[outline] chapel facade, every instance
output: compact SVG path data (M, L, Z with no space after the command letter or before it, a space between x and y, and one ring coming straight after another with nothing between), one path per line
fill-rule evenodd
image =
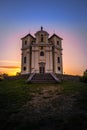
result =
M22 50L21 61L21 74L39 73L43 74L46 73L50 73L63 74L63 70L62 55L62 41L63 39L57 35L55 34L53 34L53 35L49 37L49 33L47 31L43 30L43 27L41 27L41 29L35 33L35 36L32 36L30 33L22 38L21 37L22 43L22 47L21 52Z

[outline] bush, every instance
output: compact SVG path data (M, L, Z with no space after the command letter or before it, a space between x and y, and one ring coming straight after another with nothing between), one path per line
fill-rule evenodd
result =
M80 81L86 83L87 83L87 71L86 69L83 73L83 75L84 76L80 77Z
M80 78L80 81L87 83L87 76L84 76Z

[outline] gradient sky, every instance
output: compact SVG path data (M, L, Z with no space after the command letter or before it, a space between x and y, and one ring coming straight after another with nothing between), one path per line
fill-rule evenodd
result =
M54 32L58 35L63 38L63 61L64 73L69 74L78 75L82 75L84 70L87 69L87 18L87 0L0 0L0 71L1 73L5 72L9 72L9 74L14 74L19 71L20 71L21 61L21 42L20 38L24 36L30 32L33 36L35 32L39 30L41 25L44 27L44 30L48 31L51 36Z

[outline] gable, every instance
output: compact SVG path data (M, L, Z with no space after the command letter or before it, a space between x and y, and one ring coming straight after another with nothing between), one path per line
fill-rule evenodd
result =
M64 40L62 38L55 34L53 34L49 39L49 40L54 38L55 37L59 39L60 40Z
M22 40L28 37L32 37L30 38L35 39L35 37L33 37L30 33L28 34L22 38L20 39Z

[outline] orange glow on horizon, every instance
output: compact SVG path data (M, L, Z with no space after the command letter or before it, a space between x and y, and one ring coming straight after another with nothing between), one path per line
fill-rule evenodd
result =
M3 69L0 65L0 73L3 73L1 74L5 73L9 75L10 76L16 75L18 73L16 72L21 72L21 67L17 66L19 67L15 66L3 66ZM84 73L79 70L72 69L71 71L71 68L65 67L64 68L63 74L74 75L78 75L82 76L83 74Z
M81 76L83 75L83 70L81 73L81 70L77 70L69 68L65 68L63 72L65 74L78 76L76 75Z
M0 72L1 74L5 73L9 75L9 76L16 75L16 73L21 71L21 67L19 66L21 66L19 61L11 60L0 60Z
M9 75L9 76L16 75L18 71L19 73L21 70L19 66L0 66L0 73L3 73L1 74L5 73Z
M0 60L1 63L21 63L19 61L7 60Z
M80 46L79 42L80 44L80 41L77 36L76 37L73 33L69 33L68 31L65 31L64 34L63 33L61 37L63 38L62 47L64 49L63 52L63 72L64 74L77 75L81 75L81 76L83 75L83 71L86 70L86 67L85 62L86 64L85 60L86 61L84 57L85 57L84 54L83 50L82 52L82 46L83 48L82 43ZM10 75L16 75L16 73L21 71L21 60L20 62L21 58L20 59L21 55L21 54L19 50L16 51L17 52L14 52L14 53L11 57L11 58L12 59L12 57L15 57L15 53L17 54L18 55L17 58L15 58L16 60L10 60L8 58L4 60L5 59L1 60L0 61L0 72L2 73L6 73ZM12 41L15 41L15 38L13 37L10 42L12 43ZM20 46L17 47L19 47L18 50L19 48L20 50L21 46L21 40L19 46L20 44ZM9 54L10 56L12 52L10 52ZM15 43L17 43L16 41Z
M0 68L4 68L11 69L16 69L21 67L18 66L0 66Z
M85 67L80 65L78 66L79 65L75 65L71 63L67 64L69 63L64 63L63 70L64 75L65 74L76 75L82 76L85 69Z

